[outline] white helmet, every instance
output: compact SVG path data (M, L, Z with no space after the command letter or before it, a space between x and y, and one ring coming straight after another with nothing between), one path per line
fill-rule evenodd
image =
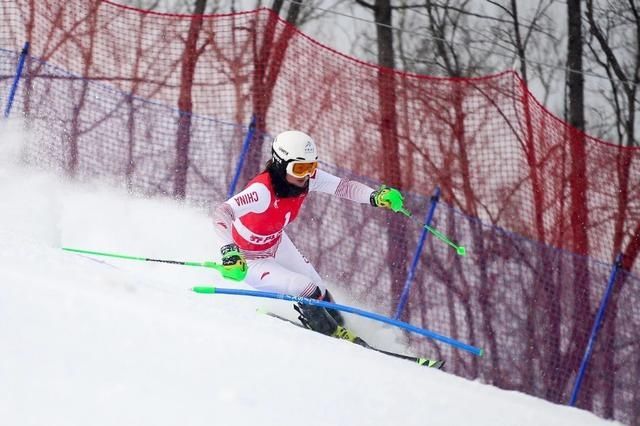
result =
M315 143L310 136L300 131L293 130L280 133L274 139L272 145L272 160L289 174L297 177L301 177L314 174L317 164L318 157Z

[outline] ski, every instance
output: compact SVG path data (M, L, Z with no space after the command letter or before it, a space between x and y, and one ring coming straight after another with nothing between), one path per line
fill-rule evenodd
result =
M443 368L445 361L441 360L433 360L426 358L412 356L385 350L372 346L360 338L358 344L363 347L367 348L386 355L410 361L418 364L422 366L439 369ZM300 323L275 313L266 310L258 309L258 312L289 323L295 326L308 330L305 326Z

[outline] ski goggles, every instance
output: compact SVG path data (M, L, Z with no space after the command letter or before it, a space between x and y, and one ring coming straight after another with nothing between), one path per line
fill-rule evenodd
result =
M293 161L288 163L286 169L287 173L295 177L300 178L313 175L317 169L318 163L317 161L309 162L297 161Z

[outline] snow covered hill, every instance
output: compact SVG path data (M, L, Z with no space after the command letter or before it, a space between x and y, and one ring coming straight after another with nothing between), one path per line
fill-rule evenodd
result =
M0 385L0 425L36 425L276 425L280 426L375 425L464 425L485 426L594 425L611 424L590 413L464 379L385 356L343 341L333 340L256 313L256 307L268 307L283 312L291 312L289 303L220 295L199 295L188 291L194 285L234 286L207 269L82 256L61 251L61 245L150 257L200 261L215 259L217 249L207 214L170 201L141 199L96 183L73 184L47 173L26 169L16 164L24 134L6 127L0 124ZM367 323L370 333L377 326Z

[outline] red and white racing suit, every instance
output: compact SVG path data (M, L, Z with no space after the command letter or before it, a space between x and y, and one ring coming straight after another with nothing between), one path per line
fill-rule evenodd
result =
M245 282L256 289L287 294L296 296L309 297L319 286L324 294L321 278L309 261L300 253L283 229L296 218L308 193L295 197L280 198L276 195L268 172L263 172L250 181L245 189L217 207L213 214L216 236L223 245L235 242L246 257L249 267ZM327 193L361 203L368 203L373 189L361 183L340 178L318 169L309 181L309 193L315 191Z

